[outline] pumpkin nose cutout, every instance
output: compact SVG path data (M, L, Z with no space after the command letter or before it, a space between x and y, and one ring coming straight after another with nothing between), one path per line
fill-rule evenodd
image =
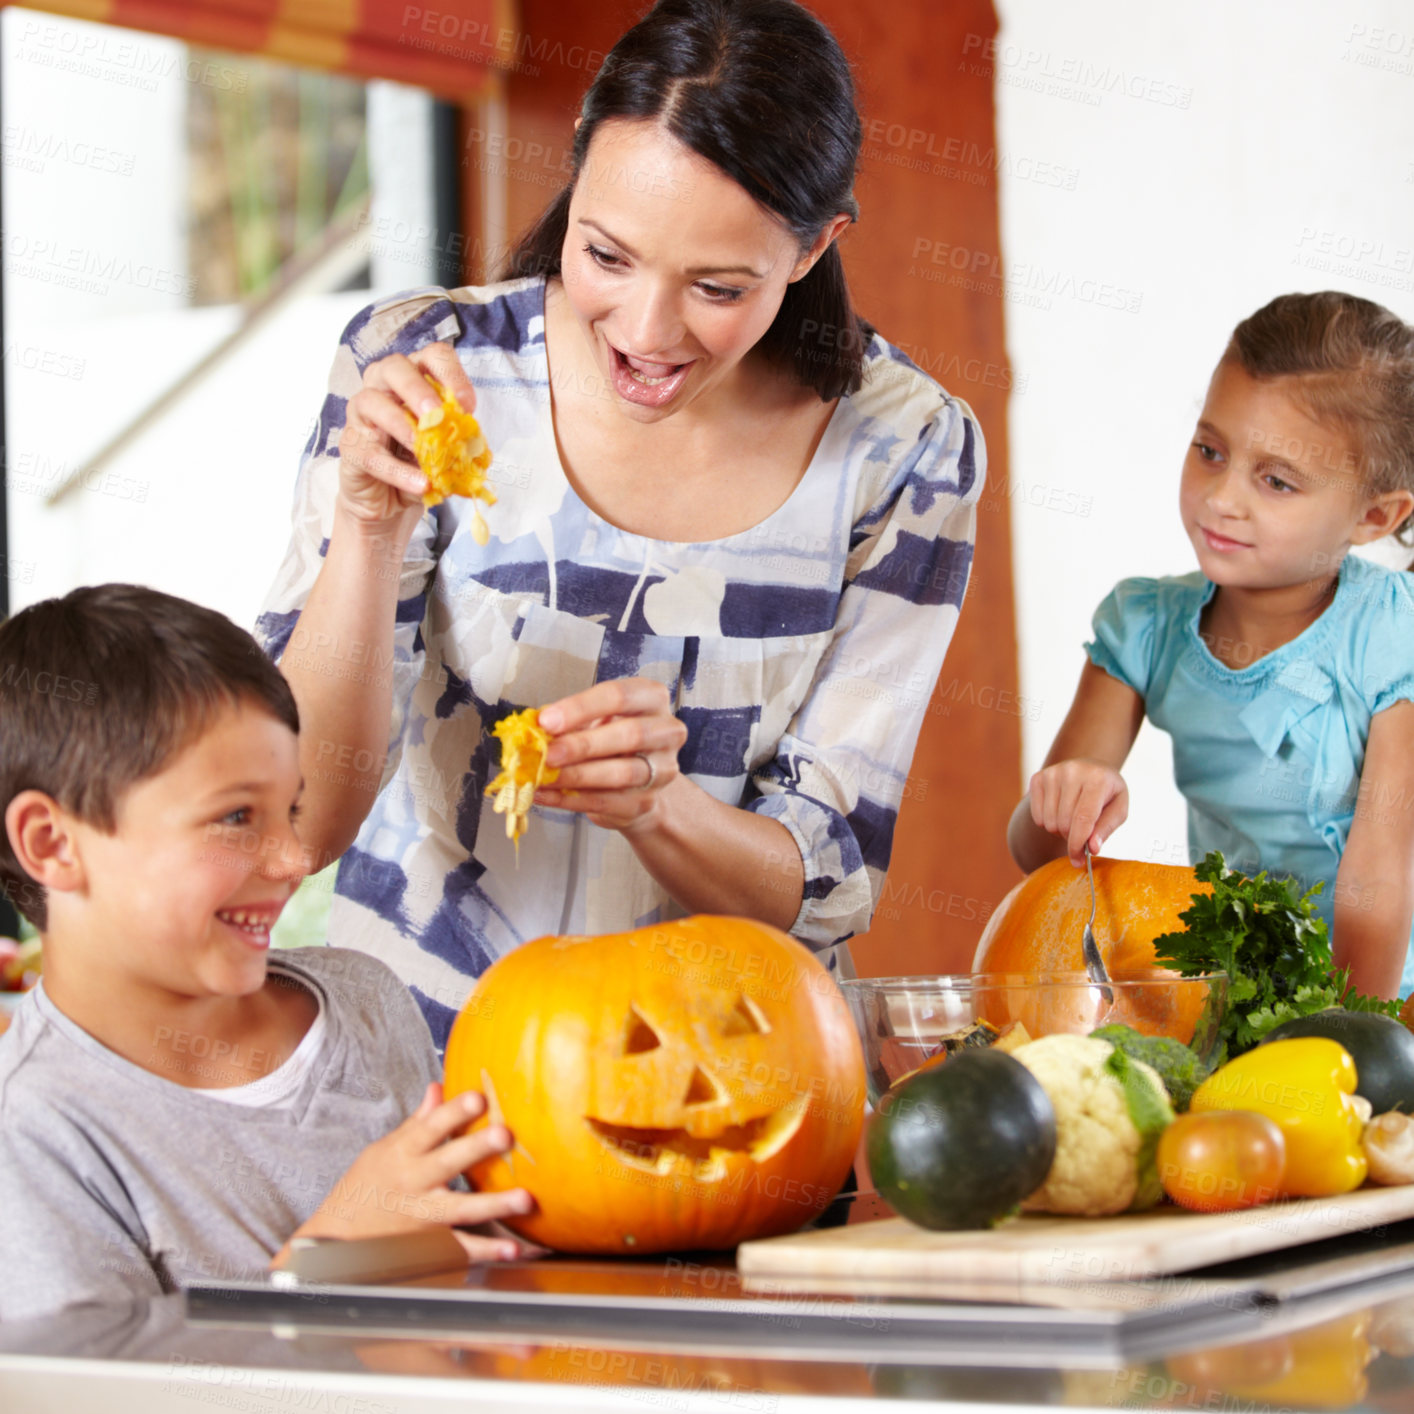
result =
M654 1028L631 1006L627 1023L624 1050L625 1055L642 1054L659 1048L663 1043Z
M690 1082L683 1101L685 1107L709 1105L725 1102L727 1098L716 1081L699 1067L694 1066Z

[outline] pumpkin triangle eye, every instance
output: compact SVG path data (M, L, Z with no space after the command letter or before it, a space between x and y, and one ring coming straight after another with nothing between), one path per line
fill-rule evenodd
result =
M659 1048L663 1042L652 1027L634 1008L630 1007L624 1050L625 1055L641 1054Z
M683 1102L685 1106L692 1106L719 1103L723 1098L720 1088L712 1078L699 1067L694 1066L690 1083Z
M749 1034L768 1034L771 1028L764 1015L752 1000L743 995L738 997L734 1006L723 1025L721 1033L724 1037L728 1037Z

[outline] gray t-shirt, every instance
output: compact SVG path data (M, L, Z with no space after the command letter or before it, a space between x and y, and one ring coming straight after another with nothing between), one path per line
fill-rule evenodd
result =
M294 1095L275 1105L249 1107L197 1092L132 1064L104 1047L56 1009L40 987L25 998L0 1046L0 1320L18 1320L77 1302L152 1296L197 1281L259 1278L273 1255L331 1192L362 1149L403 1122L441 1071L430 1035L409 991L383 963L361 952L315 947L273 954L270 969L308 987L323 1001L324 1029L319 1051ZM201 1038L166 1037L165 1055L201 1052ZM342 1193L347 1202L397 1203L397 1195Z

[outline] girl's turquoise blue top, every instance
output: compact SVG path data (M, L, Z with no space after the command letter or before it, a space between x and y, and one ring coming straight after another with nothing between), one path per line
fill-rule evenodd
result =
M1324 883L1315 903L1329 925L1333 920L1338 865L1357 812L1377 827L1408 819L1414 800L1374 783L1357 802L1371 719L1398 701L1414 699L1414 577L1348 554L1342 565L1334 599L1320 618L1294 640L1244 666L1232 668L1217 660L1199 635L1199 616L1216 587L1201 574L1124 580L1101 604L1093 617L1094 641L1086 645L1091 661L1142 695L1148 718L1172 736L1175 780L1188 803L1188 847L1193 863L1216 848L1235 869L1292 876L1304 885ZM1406 954L1401 995L1414 991L1414 948ZM1372 899L1347 900L1368 907Z

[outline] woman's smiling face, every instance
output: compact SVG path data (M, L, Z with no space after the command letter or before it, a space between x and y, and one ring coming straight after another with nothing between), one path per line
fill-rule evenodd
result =
M772 325L789 282L805 274L838 228L832 223L804 254L793 234L712 163L689 150L655 121L607 120L593 136L571 199L561 273L564 293L618 409L637 422L654 422L708 398L714 391L735 392L744 358Z

